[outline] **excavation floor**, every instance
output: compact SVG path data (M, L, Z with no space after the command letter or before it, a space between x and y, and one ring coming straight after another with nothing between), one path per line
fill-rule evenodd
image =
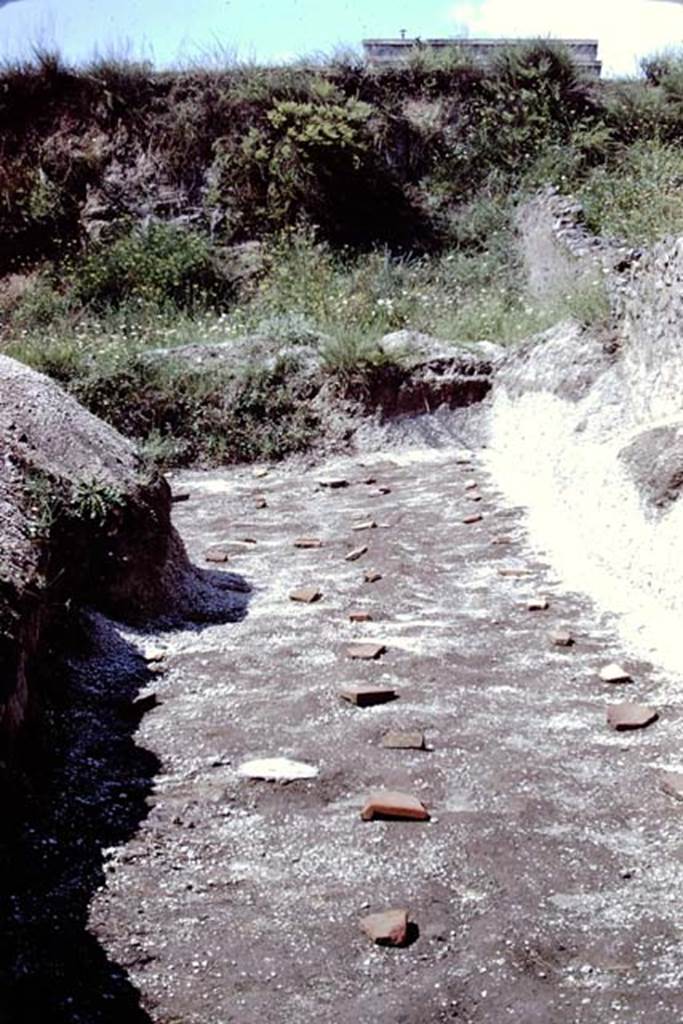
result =
M613 627L583 596L565 592L526 537L523 510L506 507L475 455L468 465L458 452L408 450L334 461L314 470L280 467L257 479L252 469L180 475L173 486L190 497L176 505L175 522L197 565L212 546L236 544L226 565L210 565L248 582L251 593L236 592L234 622L134 638L142 651L165 647L164 671L145 684L153 708L141 718L134 742L160 761L145 816L129 840L107 851L105 879L90 903L89 928L111 960L125 968L154 1024L426 1024L451 1021L493 1024L669 1024L683 1015L680 950L683 805L661 790L661 772L683 766L683 723L678 688L651 666L628 659ZM430 822L363 821L359 812L369 792L385 787L417 796L430 810ZM388 908L407 908L416 927L406 949L374 947L358 926L363 915ZM318 777L286 784L243 779L237 769L247 759L284 756L316 766ZM646 730L619 734L606 726L606 706L626 699L654 705L661 717ZM394 687L397 700L362 709L340 699L339 691L358 683ZM427 750L385 749L381 739L388 730L424 730ZM599 681L599 669L613 660L626 665L634 682L617 687ZM351 659L346 647L359 640L385 645L386 653L374 662ZM300 587L316 587L323 596L313 604L294 603L289 594ZM574 646L556 647L549 635L561 625L572 630ZM318 480L333 477L349 481L345 488L320 487ZM529 601L547 595L549 608L531 612ZM351 623L352 611L368 611L372 621ZM298 548L301 537L320 539L321 547ZM346 561L349 551L368 548L357 560Z

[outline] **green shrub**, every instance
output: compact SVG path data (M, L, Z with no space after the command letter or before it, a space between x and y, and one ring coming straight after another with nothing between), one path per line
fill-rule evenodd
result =
M201 234L165 224L153 224L145 229L137 228L118 240L95 245L73 269L73 293L76 300L97 310L117 308L130 299L161 308L170 307L192 310L228 301L233 295L232 285L222 274L217 256L208 238Z

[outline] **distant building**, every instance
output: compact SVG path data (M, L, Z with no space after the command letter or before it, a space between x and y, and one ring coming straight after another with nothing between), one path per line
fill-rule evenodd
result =
M423 39L397 38L399 39L370 39L362 41L367 62L374 65L400 62L417 51L427 49L439 50L455 47L476 61L487 63L501 50L521 47L536 41L523 39L485 39L451 38ZM591 77L600 78L603 64L598 58L598 48L599 44L597 40L555 40L569 51L578 66Z

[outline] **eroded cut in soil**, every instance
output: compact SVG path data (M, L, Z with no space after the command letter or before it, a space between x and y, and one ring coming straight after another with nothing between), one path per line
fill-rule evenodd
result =
M585 597L564 592L525 538L522 512L504 506L482 468L444 451L409 451L331 461L313 472L283 466L258 479L251 470L183 474L175 483L191 497L175 507L175 520L197 565L212 546L256 540L231 550L225 569L249 581L242 621L129 639L145 649L166 646L165 672L146 681L138 697L156 696L135 733L135 744L161 763L136 833L121 836L89 908L88 929L114 964L121 965L153 1024L399 1024L449 1022L544 1024L670 1024L683 1010L680 961L681 804L661 788L660 770L681 771L683 731L676 685L620 648L611 621L600 620ZM600 668L615 660L632 675L628 698L656 708L660 719L645 731L616 733L605 720L615 689L599 679ZM361 820L361 809L370 795L383 789L409 794L427 806L430 821ZM242 779L237 770L244 761L281 756L319 768L319 777L284 784ZM406 909L417 931L404 948L377 947L362 930L360 920L397 907ZM395 689L397 700L361 707L339 697L357 685ZM384 745L387 733L424 734L425 749ZM387 648L378 660L348 658L348 647L362 642ZM358 546L357 523L377 523L361 535L369 550L355 562L345 557ZM323 596L311 604L291 601L293 591L314 587ZM469 484L475 478L483 499L472 517ZM319 479L346 479L347 487L320 487ZM571 631L572 645L559 647L552 637ZM529 611L539 594L548 596L548 608ZM296 547L301 538L315 538L321 546Z

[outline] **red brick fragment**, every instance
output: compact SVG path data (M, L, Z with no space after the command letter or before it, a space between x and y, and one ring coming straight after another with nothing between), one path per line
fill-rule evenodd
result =
M371 643L360 643L349 646L346 652L349 657L356 660L378 660L382 655L386 653L386 645Z
M322 542L319 538L303 537L294 541L294 547L302 549L314 549L322 547Z
M352 686L340 692L340 698L359 707L368 707L389 702L397 698L396 691L388 687L372 686Z
M363 918L360 923L362 931L377 945L393 947L401 947L407 945L409 932L409 915L407 910L392 910L371 914Z
M653 708L635 703L623 702L623 703L607 706L607 721L609 726L616 731L626 731L644 728L655 722L659 716L658 712Z
M366 611L356 611L349 613L350 622L359 623L372 621L373 617L371 613Z
M412 795L395 791L381 790L372 794L361 810L361 818L365 821L384 819L428 821L430 817L429 813L421 801Z
M311 604L321 599L322 595L321 591L316 587L308 587L306 588L302 588L292 592L290 595L290 600L301 603Z

